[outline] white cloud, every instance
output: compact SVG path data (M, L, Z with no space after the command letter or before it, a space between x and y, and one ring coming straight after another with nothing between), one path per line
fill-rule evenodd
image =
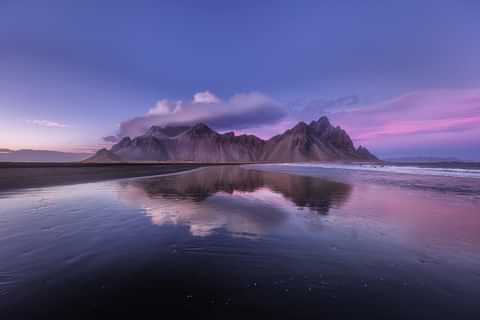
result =
M147 114L148 115L165 115L178 112L181 108L182 101L180 100L173 102L166 99L162 99L156 103L155 107L149 110Z
M121 138L125 136L135 137L142 134L153 125L189 125L201 122L205 123L218 130L235 130L256 127L263 125L276 123L286 115L282 107L274 100L270 97L261 93L255 92L234 95L224 101L221 100L209 91L195 93L191 101L173 101L165 99L158 101L156 105L144 115L122 122L115 138ZM112 141L112 137L105 137Z
M193 103L202 103L206 104L219 103L222 101L216 96L207 90L208 91L200 92L194 94L193 99Z
M54 128L64 128L68 127L68 125L52 121L46 120L27 120L26 122L31 124L43 127Z

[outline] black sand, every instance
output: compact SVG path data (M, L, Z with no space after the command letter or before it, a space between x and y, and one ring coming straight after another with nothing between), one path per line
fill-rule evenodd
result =
M41 187L45 186L73 184L99 181L113 179L126 178L167 174L190 170L205 166L217 165L218 164L200 163L110 163L106 164L94 163L0 163L0 191L23 188Z

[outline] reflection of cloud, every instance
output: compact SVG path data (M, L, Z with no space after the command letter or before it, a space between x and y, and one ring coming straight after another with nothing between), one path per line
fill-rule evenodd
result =
M150 196L138 185L128 185L120 190L121 198L142 208L151 219L152 223L158 225L183 225L188 227L191 234L195 236L210 236L215 229L224 228L235 235L240 236L248 236L262 234L281 224L286 219L288 210L295 210L294 206L277 194L268 189L257 190L254 197L249 197L251 193L239 192L230 193L219 192L204 200L201 204L192 200L169 197L160 198ZM274 206L271 200L276 198L281 201ZM266 202L262 202L262 197L266 198Z
M130 203L143 208L154 224L161 225L171 224L187 226L193 236L208 236L216 229L223 228L236 235L245 236L265 234L282 225L300 207L307 207L311 212L327 213L331 206L341 204L351 192L348 185L314 178L275 174L231 167L214 167L176 176L136 180L121 183L120 197Z

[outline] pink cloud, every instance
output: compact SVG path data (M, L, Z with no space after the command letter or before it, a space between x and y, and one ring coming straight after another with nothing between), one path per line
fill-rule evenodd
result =
M471 89L467 90L433 90L412 92L393 99L372 105L361 106L347 112L339 112L331 115L333 122L342 126L351 134L354 140L366 145L376 147L396 147L417 146L427 144L443 145L447 142L458 144L472 143L472 134L478 136L480 125L480 89Z
M405 135L413 134L430 133L438 132L443 133L446 131L454 131L473 128L472 127L480 125L480 116L476 117L464 118L456 118L432 120L420 120L418 121L414 120L393 122L389 122L379 126L378 130L360 134L355 137L359 140L369 140L379 138L386 136Z

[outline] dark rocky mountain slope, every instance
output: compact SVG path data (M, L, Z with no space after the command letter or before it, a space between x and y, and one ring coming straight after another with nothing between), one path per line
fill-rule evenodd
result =
M351 161L373 161L378 159L365 148L361 146L355 148L353 142L345 131L339 127L333 127L325 116L317 121L313 121L309 124L301 122L291 129L268 140L263 140L253 135L236 135L232 132L221 134L213 130L204 124L200 123L190 127L186 126L176 127L163 127L153 126L144 135L134 138L126 137L116 144L109 150L102 150L86 161L95 162L154 160L163 161L231 162L254 162L258 161L279 162L336 161L340 160Z

